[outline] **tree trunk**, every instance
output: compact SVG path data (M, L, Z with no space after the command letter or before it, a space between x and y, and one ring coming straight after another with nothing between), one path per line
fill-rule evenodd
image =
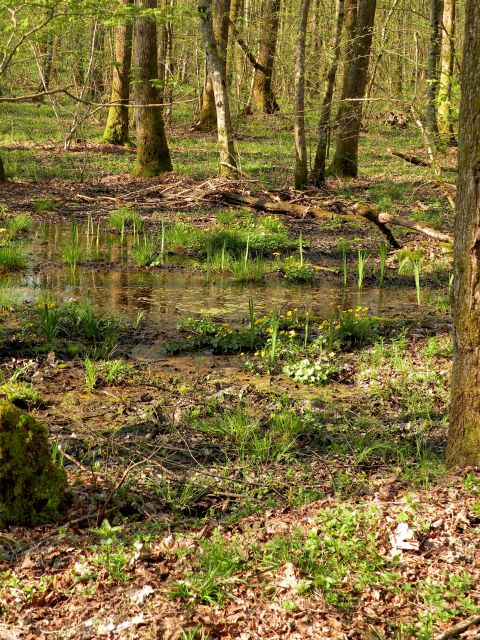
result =
M478 116L478 106L480 102L480 84L478 80L478 61L480 57L480 6L477 0L466 0L466 20L462 78L462 94L459 124L458 156L457 209L455 221L455 238L454 261L455 266L454 315L454 352L451 391L450 422L447 451L447 461L449 466L480 465L480 329L479 322L480 300L480 120Z
M229 24L228 19L230 11L230 0L213 0L209 3L212 7L212 28L214 36L214 42L221 68L223 77L226 78L226 64L228 45ZM193 127L196 130L210 130L214 129L216 122L216 115L215 97L211 70L207 58L207 73L202 102L202 104L198 118Z
M165 134L161 106L136 106L136 113L137 157L134 174L139 176L150 177L172 170L171 159ZM151 82L158 78L157 50L157 30L155 20L150 16L141 14L136 18L134 30L134 50L135 102L139 105L150 105L159 104L161 99L158 88ZM148 9L156 9L158 0L135 0L135 7L140 11Z
M450 142L454 142L454 136L452 120L451 97L452 99L452 82L454 67L455 43L455 22L456 0L444 0L442 41L440 67L438 120L440 133Z
M265 0L263 16L262 17L262 36L259 43L259 48L258 61L262 68L255 68L254 79L249 103L246 109L246 113L265 113L270 114L279 110L272 88L272 80L278 33L280 8L281 0Z
M442 33L441 26L443 4L443 0L430 0L430 35L427 76L427 97L426 128L428 133L437 137L439 132L437 112L437 101L439 78L439 59Z
M369 62L376 8L376 0L359 0L356 24L354 28L355 35L351 51L345 51L348 57L344 77L344 85L342 89L342 100L337 117L338 128L337 143L331 170L336 175L347 177L356 177L358 172L358 148L362 117L363 101L367 84Z
M315 186L320 186L325 180L328 143L330 135L332 103L338 65L341 47L341 37L345 15L345 0L337 0L336 5L336 26L333 44L332 57L326 78L326 84L324 96L321 109L318 130L318 138L313 170L311 176L312 181Z
M159 49L159 79L162 85L161 96L162 94L162 101L165 105L163 111L166 122L170 121L172 112L173 88L170 81L174 73L173 50L173 23L171 18L173 6L173 0L165 0L164 5L166 12L165 18L161 30L161 39Z
M105 29L103 24L96 22L93 29L92 38L92 52L93 58L90 70L90 74L87 95L93 100L97 99L97 96L102 96L105 92L105 86L103 74L103 65L105 42Z
M236 160L231 123L228 96L225 78L225 60L221 58L218 50L213 26L212 9L212 0L198 0L198 6L207 63L211 79L215 102L219 151L219 174L227 175L233 172L232 167L236 167Z
M49 34L47 39L44 45L39 48L43 59L43 63L41 67L41 81L38 90L38 92L48 91L50 87L51 74L53 65L55 42L55 37L53 34Z
M0 156L0 183L5 182L6 180L6 176L2 159Z
M130 77L132 54L132 45L133 25L129 16L125 23L118 26L115 31L115 60L112 81L111 102L117 104L110 106L105 129L103 136L103 141L110 144L123 145L128 142L129 116L128 106L130 94ZM133 0L121 0L124 6L133 5Z
M295 188L300 189L304 188L307 184L308 178L308 172L307 149L305 131L305 57L306 35L310 0L302 0L300 8L300 17L297 35L295 55L296 62L295 69L295 123L294 127L295 149L295 167L294 180Z
M233 80L235 65L236 37L235 39L234 29L241 12L243 2L240 0L230 0L230 8L229 19L230 19L228 35L228 44L226 68L226 79L227 89L230 89Z
M353 50L356 32L358 7L358 0L345 0L345 40L342 84L340 98L340 110L345 96L345 92L347 88L347 74L349 71L349 65L351 64L353 56Z

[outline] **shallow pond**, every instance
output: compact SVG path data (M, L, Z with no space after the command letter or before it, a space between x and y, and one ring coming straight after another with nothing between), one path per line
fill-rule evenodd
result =
M221 275L207 278L205 274L188 269L188 260L180 257L168 258L164 268L139 269L129 264L130 239L121 247L118 236L103 232L99 234L98 253L102 260L72 269L62 264L60 246L70 237L71 229L57 225L45 225L28 239L27 245L33 264L28 270L1 279L22 301L32 301L46 293L62 301L72 299L88 299L95 305L113 313L124 313L133 317L141 311L151 324L168 328L176 325L181 317L203 313L234 321L248 317L249 298L253 298L256 313L267 312L274 308L290 308L309 309L321 316L326 316L337 308L368 307L371 314L388 317L406 317L418 313L414 283L411 287L385 286L381 288L367 285L359 292L355 286L343 287L340 276L321 278L310 284L296 284L279 277L268 278L262 283L240 283ZM89 240L92 256L96 253L96 233ZM429 291L423 290L422 299L428 301ZM79 229L79 234L85 236L85 229Z

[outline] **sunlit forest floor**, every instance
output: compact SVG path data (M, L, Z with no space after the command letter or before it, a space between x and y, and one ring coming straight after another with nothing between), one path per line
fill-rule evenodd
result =
M349 182L330 177L323 191L298 194L291 189L292 139L289 121L281 116L239 120L237 140L243 172L252 177L235 181L216 180L215 136L190 132L187 118L168 129L175 174L145 182L129 177L135 151L100 145L101 126L90 125L65 152L49 107L41 104L7 107L1 122L0 151L11 181L0 194L4 244L0 246L2 327L0 395L37 416L51 431L55 460L66 468L71 486L63 520L59 525L11 528L0 535L0 637L17 638L329 638L430 638L454 622L480 611L478 537L480 518L480 479L475 469L447 476L444 461L451 355L451 247L399 228L393 231L403 248L390 251L379 232L366 222L290 218L225 207L214 195L198 200L198 191L240 190L244 193L272 190L280 200L310 202L328 208L364 203L451 232L453 215L445 195L454 193L454 172L408 165L389 149L426 157L414 126L400 130L372 122L362 137L360 178ZM438 155L439 166L455 167L455 151L447 148Z

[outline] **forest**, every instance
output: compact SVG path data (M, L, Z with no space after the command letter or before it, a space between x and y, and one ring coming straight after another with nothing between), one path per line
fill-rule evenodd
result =
M441 640L480 638L480 2L473 0L0 0L0 640L124 640Z

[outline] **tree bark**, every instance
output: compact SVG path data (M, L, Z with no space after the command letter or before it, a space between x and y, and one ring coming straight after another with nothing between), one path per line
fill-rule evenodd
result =
M132 47L133 25L129 16L126 21L115 29L115 61L113 71L111 97L111 102L117 104L110 106L103 136L103 141L110 144L123 145L128 142L129 132L129 115L128 106L130 94L130 76L132 56ZM122 4L126 7L133 4L133 0L122 0Z
M450 421L447 450L447 463L452 466L480 465L480 328L479 323L480 301L480 121L478 111L480 100L480 84L478 80L478 61L480 57L480 6L477 0L466 0L466 17L462 79L462 93L459 122L457 204L455 223L455 244L454 255L455 279L453 312L454 318L454 351L451 390Z
M262 68L255 68L254 79L249 103L246 109L246 113L263 113L272 114L279 110L279 106L275 98L272 87L272 80L277 41L281 0L265 0L262 21L262 36L259 43L259 48L258 61Z
M367 84L369 63L376 8L376 0L359 0L356 24L354 28L355 35L351 51L346 50L347 60L342 91L342 100L337 117L338 128L337 143L331 170L334 174L345 177L356 177L358 173L358 148L362 117L363 101Z
M171 118L173 95L173 88L170 81L174 72L173 47L173 24L170 13L173 8L173 0L164 0L164 6L166 13L161 30L161 36L159 50L159 79L162 83L162 87L161 91L162 101L165 105L163 111L165 120L169 122Z
M295 68L295 122L294 127L295 149L295 165L294 180L295 188L300 189L304 188L307 184L308 180L308 172L307 149L305 131L305 57L306 35L310 0L302 0L300 8L300 17L297 34L295 54L296 63Z
M235 43L236 39L235 34L235 29L238 18L239 18L243 3L242 0L230 0L230 9L228 27L228 43L226 67L226 79L227 89L231 88L233 79L235 66Z
M336 25L332 53L332 57L326 78L326 86L319 119L317 145L313 170L311 174L312 183L316 186L320 186L325 181L327 153L331 126L331 121L332 103L337 71L341 48L341 37L345 15L345 0L337 0L336 5Z
M430 0L430 35L427 76L427 98L426 127L427 131L430 135L437 136L439 132L437 110L437 102L439 78L439 59L442 33L441 26L443 7L443 0Z
M164 128L161 107L148 105L159 104L161 99L158 88L152 83L158 78L157 49L157 28L155 20L151 17L140 13L136 19L134 29L134 57L133 61L135 78L135 99L137 106L136 115L137 157L134 174L140 176L149 177L173 170ZM146 9L156 9L158 0L135 0L135 7L141 12Z
M219 173L228 176L237 165L231 124L228 94L226 87L225 71L225 60L221 58L218 50L213 27L212 8L212 0L198 0L198 7L207 62L212 84L215 102L219 151Z
M446 138L450 143L455 141L453 129L451 101L452 95L452 82L454 67L455 43L455 29L456 23L455 19L456 5L456 0L444 0L443 18L442 25L442 39L440 64L439 95L438 117L439 129L440 134Z
M230 0L213 0L209 3L212 7L212 29L214 36L214 41L222 72L222 76L226 79L226 66L228 45ZM212 73L207 59L207 73L203 96L202 100L202 104L198 118L192 129L206 131L214 129L216 122L216 112L214 88L213 84Z
M6 181L6 176L2 159L0 156L0 183L2 183Z

